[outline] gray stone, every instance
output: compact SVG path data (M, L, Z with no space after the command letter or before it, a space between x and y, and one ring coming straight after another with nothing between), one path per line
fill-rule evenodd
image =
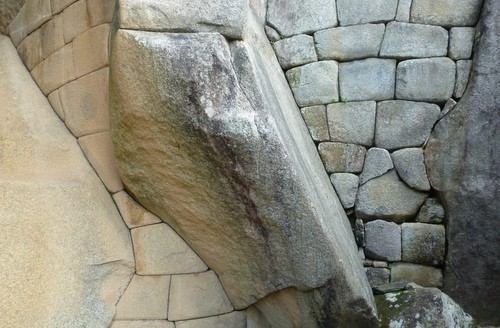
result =
M416 59L404 61L398 64L396 82L396 98L401 99L436 102L444 102L452 96L455 83L455 64L450 58L430 58L428 59Z
M356 216L365 220L376 219L380 219L397 222L402 222L415 216L418 210L427 197L426 194L411 189L407 185L400 181L395 170L392 170L382 176L371 180L360 186L355 206Z
M280 40L281 38L281 37L277 31L271 27L267 25L265 27L265 31L266 35L271 42L275 42Z
M385 29L385 24L365 24L345 27L333 28L319 31L313 34L319 59L322 60L331 59L343 61L373 57L377 57L379 53Z
M331 140L339 142L359 144L366 146L370 146L373 144L375 128L376 106L376 102L372 101L368 101L364 102L355 102L331 104L327 106L327 113L330 136Z
M443 107L443 108L439 116L438 120L440 120L445 116L451 111L454 109L457 103L453 98L449 98L448 100Z
M420 148L406 148L393 152L391 155L395 167L401 179L411 187L423 191L430 191L430 186L426 172L426 167L425 169L423 150Z
M439 225L420 223L402 223L402 257L403 261L422 264L435 265L440 265L444 263L445 247L445 230L443 225Z
M363 146L353 144L349 144L334 142L324 142L319 144L318 149L321 158L328 173L339 173L343 172L356 173L362 171L366 150Z
M330 177L332 183L342 204L345 209L352 208L354 205L358 189L358 184L359 180L358 176L350 173L333 173Z
M389 153L386 149L378 148L370 148L367 153L364 164L362 172L359 178L359 181L361 185L372 179L376 178L384 174L388 171L394 168L394 166Z
M317 61L316 51L315 50L313 37L302 34L281 40L274 43L274 49L279 62L281 66L284 70L297 66Z
M415 327L471 328L475 325L473 318L462 310L458 304L454 302L451 298L436 288L425 288L411 284L406 290L382 295L376 295L376 300L380 318L380 327L385 328L402 327L406 328Z
M290 69L285 73L295 98L299 107L326 104L338 101L338 64L334 61L321 61Z
M483 0L443 0L439 1L427 0L413 0L411 11L410 21L416 23L439 25L447 27L454 26L473 26L476 24L481 8Z
M378 268L387 268L388 266L388 262L386 261L373 261L373 267Z
M445 217L445 213L444 209L440 203L436 198L428 198L424 204L421 208L416 218L416 222L427 223L442 223Z
M401 263L393 263L391 266L391 282L398 282L405 281L412 282L425 287L434 287L441 288L443 285L443 275L441 269L432 266L428 266L417 264L399 262Z
M385 268L365 268L366 272L367 278L371 286L373 287L386 284L389 282L390 276L390 270Z
M335 0L305 0L299 1L277 0L269 0L268 4L267 19L268 24L275 28L282 36L286 37L303 33L307 34L315 31L333 27L337 25L337 16Z
M396 61L392 59L380 59L371 58L362 60L339 64L339 79L340 97L342 101L382 100L391 99L394 97L395 81Z
M396 0L375 0L371 1L357 0L337 0L338 18L340 26L354 25L373 22L385 22L393 20L395 18L398 1Z
M369 258L374 259L390 261L401 261L401 228L398 224L381 220L376 220L365 223L365 236L366 240L365 253Z
M473 47L475 32L475 27L454 27L450 29L449 35L450 37L449 47L449 51L448 53L449 57L455 60L466 59L470 59L471 57Z
M404 22L409 22L410 16L410 12L412 0L399 0L398 2L398 6L395 20L397 21Z
M378 104L376 121L375 144L378 147L385 148L391 150L406 147L415 147L422 146L427 139L435 122L440 114L440 107L434 104L414 102L395 100L397 101L385 101Z
M8 35L8 31L7 28L11 22L16 16L25 2L25 0L4 0L0 9L0 34Z
M407 289L408 283L408 282L404 280L400 281L388 283L374 287L372 287L372 289L374 293L374 295L381 295L386 293L399 291Z
M302 116L306 124L308 129L311 136L314 141L329 141L330 137L327 119L326 113L326 109L324 105L319 105L317 106L305 107L301 109Z
M245 31L249 9L249 0L216 0L208 2L168 0L164 1L148 0L121 0L118 9L119 27L125 29L150 31L177 32L216 32L232 39L241 39Z
M456 80L455 89L453 95L453 97L457 98L461 98L465 91L469 81L469 78L472 67L472 60L460 60L456 62Z
M360 219L356 219L355 222L354 232L357 245L361 247L357 251L361 253L360 256L363 261L365 258L364 248L366 244L365 231L364 226L364 222Z
M444 28L437 26L414 24L399 22L390 22L386 28L385 33L380 52L380 57L388 57L401 59L408 58L434 57L439 56L446 56L448 47L448 33Z

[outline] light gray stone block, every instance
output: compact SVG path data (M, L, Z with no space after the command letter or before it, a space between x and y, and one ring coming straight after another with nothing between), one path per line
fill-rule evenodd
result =
M450 39L449 46L449 57L455 60L464 59L470 59L471 57L474 40L475 31L475 27L454 27L450 29L449 35Z
M366 272L367 278L371 286L373 287L385 284L389 282L390 276L390 270L385 268L365 268Z
M363 170L359 178L360 185L372 179L380 176L384 174L388 171L394 168L389 152L385 149L379 148L370 148L367 153L364 165Z
M315 50L313 37L302 34L278 41L274 43L274 49L279 62L281 66L284 70L297 66L317 61L316 51Z
M396 98L401 99L436 102L444 102L452 96L455 83L455 64L450 58L430 58L428 59L416 59L404 61L398 64L396 82Z
M294 95L296 101L299 107L309 106L329 103L338 101L338 64L334 61L321 61L290 69L285 73Z
M333 27L338 24L336 6L335 0L303 0L299 1L277 0L269 0L268 4L267 21L273 27L284 37L305 33L309 33L320 30Z
M442 223L445 217L445 212L443 207L440 203L436 198L428 198L424 204L421 208L416 218L416 222L427 223Z
M442 0L438 1L432 0L413 0L411 8L410 21L416 23L439 25L447 27L454 26L474 26L477 22L483 0Z
M396 61L392 59L380 59L370 58L367 59L339 64L339 81L340 97L342 101L382 100L392 99L394 95Z
M366 150L363 146L353 144L349 144L334 142L324 142L319 144L318 149L321 158L328 173L338 173L347 172L352 173L361 172L363 166Z
M434 287L441 288L443 285L443 275L441 269L430 266L426 266L417 264L409 263L401 263L393 263L391 269L391 282L404 281L412 282L424 287Z
M460 60L456 62L456 80L454 92L453 97L457 98L461 98L465 91L469 81L469 78L472 67L472 60Z
M418 190L425 191L430 191L430 186L426 172L423 150L420 148L406 148L393 152L391 156L397 171L401 179L411 187Z
M394 20L396 13L398 1L396 0L372 0L368 1L362 0L337 0L338 18L340 26L354 25L373 22L385 22Z
M365 223L365 235L366 241L365 252L366 256L372 259L388 261L401 261L401 228L398 224L381 220L376 220Z
M378 147L385 148L391 150L406 147L417 147L422 145L428 137L435 122L440 114L440 107L434 104L396 100L378 102L376 123L375 144Z
M445 249L445 229L443 225L419 223L402 223L402 257L403 261L408 262L431 265L440 265L444 263Z
M354 206L357 193L358 189L359 178L357 175L349 173L333 173L330 177L332 183L342 204L345 209L351 208Z
M449 113L450 111L454 109L457 103L453 98L449 98L443 107L438 119L439 120Z
M330 138L327 119L326 110L325 105L319 105L317 106L305 107L301 109L301 112L308 129L311 136L314 141L328 141Z
M412 0L399 0L398 5L395 21L405 22L409 22L410 17L410 13Z
M343 61L373 57L377 57L379 53L381 44L385 29L385 24L365 24L352 26L333 28L319 31L314 34L314 38L316 45L319 60L331 59Z
M448 33L444 28L437 26L414 24L399 22L390 22L386 28L385 33L380 52L380 57L388 57L401 59L406 58L434 57L447 55L448 41Z
M376 103L375 101L368 101L364 102L355 102L331 104L327 106L327 111L328 123L330 134L331 141L359 144L366 146L371 146L373 143L375 129Z

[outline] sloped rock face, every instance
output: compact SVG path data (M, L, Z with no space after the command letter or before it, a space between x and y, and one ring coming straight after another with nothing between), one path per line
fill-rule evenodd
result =
M468 89L456 107L438 123L430 139L425 153L429 176L432 186L439 191L443 204L447 211L447 228L448 250L444 282L444 290L460 304L482 324L500 325L499 303L500 297L500 287L498 280L500 265L498 218L500 211L500 154L500 99L498 93L500 86L500 72L498 64L500 60L500 3L496 1L486 1L478 28L480 36Z

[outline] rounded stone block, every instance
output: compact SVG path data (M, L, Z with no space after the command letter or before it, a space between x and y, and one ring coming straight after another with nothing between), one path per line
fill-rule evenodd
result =
M354 206L357 193L358 189L358 185L359 179L357 175L349 173L335 173L330 176L331 181L344 208L348 209Z
M317 61L317 57L314 45L313 37L306 35L298 35L275 42L273 46L280 65L285 70L297 66L306 64Z
M327 120L326 109L324 105L319 105L317 106L305 107L301 109L302 116L305 122L311 136L314 141L329 141L330 137Z
M416 23L439 25L447 27L454 26L474 26L477 22L483 1L481 0L442 0L438 1L432 0L413 0L411 11L410 21Z
M412 188L423 191L430 191L430 185L428 179L424 162L424 156L422 148L405 148L392 153L391 156L399 176L406 183Z
M450 58L455 60L464 59L470 59L472 53L473 43L474 43L475 29L474 27L454 27L450 29L449 35L450 39L449 44L449 50L448 54Z
M369 149L366 156L365 161L362 172L359 177L360 186L361 185L370 180L378 177L384 174L390 170L394 168L394 166L389 153L386 149L373 147Z

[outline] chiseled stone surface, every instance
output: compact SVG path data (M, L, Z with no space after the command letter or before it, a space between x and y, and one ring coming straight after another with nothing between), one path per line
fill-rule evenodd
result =
M339 79L340 97L342 101L382 100L390 99L394 98L396 64L396 60L388 59L369 58L367 59L349 62L339 64Z
M325 168L328 173L338 173L347 172L354 173L361 172L362 170L366 152L366 149L362 146L354 144L348 144L336 142L324 142L319 144L318 151L325 167Z
M301 112L303 117L311 136L314 141L329 141L330 137L327 119L326 113L326 109L324 105L314 106L301 108Z
M417 147L422 145L427 139L435 122L440 114L440 107L434 104L396 100L397 101L390 101L378 102L376 123L375 144L378 147L385 148L391 150L406 147Z
M308 0L298 1L276 0L269 0L267 15L267 21L272 26L284 37L305 33L310 33L319 30L333 27L337 25L337 13L335 0Z
M38 29L41 25L47 21L52 17L51 10L51 5L50 0L33 0L25 2L26 10L26 15L24 23L27 25L27 33L29 34Z
M109 28L109 24L103 24L88 30L76 37L73 42L73 46L75 67L75 71L77 78L104 67L108 65L108 56L109 58L108 50Z
M368 101L364 102L354 102L330 104L327 108L328 125L330 133L330 137L332 141L357 144L366 146L370 146L373 144L375 128L376 106L376 102L372 101Z
M289 38L283 39L274 43L274 49L279 62L281 66L284 70L293 67L306 64L317 61L317 57L314 45L314 40L312 36L300 34Z
M398 0L373 0L369 1L359 0L337 0L338 18L340 26L353 25L374 22L385 22L394 20L398 3Z
M117 304L115 319L118 320L165 319L167 318L167 312L169 304L169 300L170 276L146 276L134 275L130 283Z
M388 57L401 59L406 58L435 57L447 55L448 45L448 31L439 26L435 26L397 22L391 22L387 24L380 51L380 57Z
M471 57L473 47L475 32L475 27L454 27L450 29L449 35L450 39L449 46L449 50L448 54L450 58L455 60L466 59L470 59Z
M334 61L321 61L290 69L286 73L287 78L291 89L292 89L295 99L300 107L331 103L338 101L338 64ZM317 78L321 75L321 79Z
M393 152L391 155L395 167L401 179L411 187L423 191L430 191L430 185L428 179L424 162L423 150L420 148L406 148Z
M366 240L365 253L370 259L389 261L401 261L401 228L398 224L381 220L376 220L365 223L365 238Z
M435 25L441 25L446 27L451 26L474 26L476 23L479 16L483 0L443 0L439 1L429 0L413 0L411 10L410 22Z
M402 223L402 260L408 262L432 265L438 265L443 264L445 253L445 229L443 225L428 224L422 223Z
M118 0L108 0L104 1L100 0L87 0L87 4L90 23L92 27L102 24L109 23L113 20L113 14Z
M359 179L357 175L349 173L335 173L330 176L331 181L344 208L348 209L354 206L358 188Z
M321 30L314 33L314 38L316 45L316 49L320 60L330 59L344 61L357 59L361 59L369 57L377 57L379 53L382 40L384 36L385 24L363 24L358 25Z
M63 30L64 32L63 23L63 19L62 15L55 16L49 21L42 26L40 30L41 35L41 39L42 55L44 59L48 58L50 55L65 45Z
M427 194L413 190L401 181L399 179L394 169L387 173L360 186L355 208L356 216L365 220L372 219L380 219L397 222L402 222L415 216L416 213L427 197Z
M460 60L456 62L456 82L453 97L457 98L461 98L465 91L469 81L469 78L472 67L472 60Z
M266 35L271 42L275 42L280 40L281 38L278 32L273 28L268 25L265 25L265 31Z
M63 11L63 15L64 39L66 43L70 42L78 35L84 32L90 28L90 23L87 8L87 0L79 0L68 7Z
M124 191L122 191L113 195L113 198L128 228L130 229L142 226L149 225L161 222L161 219L156 216L145 209L140 205Z
M391 282L404 281L410 281L422 286L427 287L434 287L441 288L443 285L443 275L441 269L432 266L428 266L417 264L400 262L398 263L393 263L391 266Z
M245 311L235 311L227 314L199 319L195 319L186 321L177 321L175 324L177 328L219 328L223 327L240 328L247 328L247 316Z
M416 222L427 223L442 223L445 217L445 212L443 207L439 201L435 198L428 198L424 204L421 208L416 218Z
M415 59L404 61L398 64L396 82L396 98L401 99L420 101L441 102L445 102L452 96L455 84L455 64L451 59L443 57L435 58Z
M59 117L60 119L64 121L64 110L63 110L59 95L59 91L58 89L49 94L48 97L49 102L56 113Z
M230 302L216 274L212 271L207 272L172 276L170 295L170 300L168 310L168 320L172 321L192 319L217 315L233 311L233 307Z
M389 283L390 278L391 274L391 270L390 270L386 268L379 268L367 267L369 268L365 268L367 277L369 282L372 287L383 285Z
M378 177L384 174L395 167L391 159L391 156L387 150L382 148L378 148L374 147L369 149L366 156L362 172L359 177L359 183L363 184L370 180Z
M198 256L174 230L164 223L160 223L136 228L131 230L132 237L136 259L136 270L138 274L143 275L174 274L200 272L206 271L208 268Z
M51 4L52 14L56 14L61 12L67 7L77 1L78 0L50 0L51 2Z
M175 324L166 320L115 320L109 328L175 328Z
M38 29L25 38L20 44L17 49L20 57L24 63L30 71L43 60L41 31L42 30Z

